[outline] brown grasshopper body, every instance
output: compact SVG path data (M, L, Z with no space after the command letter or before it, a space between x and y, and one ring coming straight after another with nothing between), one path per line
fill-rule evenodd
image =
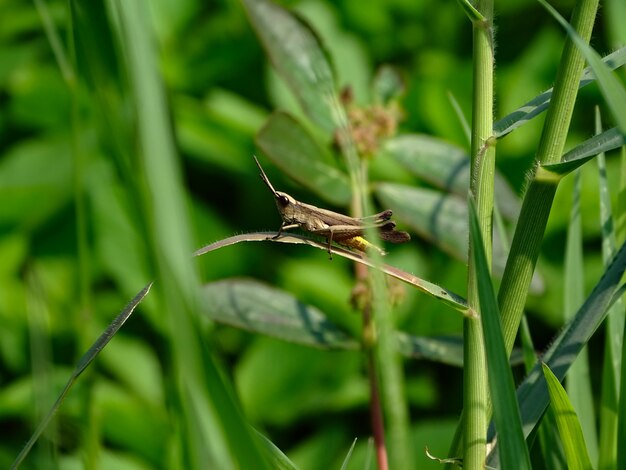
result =
M254 158L256 163L259 168L261 177L274 196L277 207L282 219L282 224L275 238L279 237L282 232L294 228L300 228L308 232L325 237L328 241L328 250L330 255L330 248L333 241L341 245L350 247L363 252L370 248L377 250L381 254L385 254L383 250L369 242L363 237L364 231L370 228L378 228L380 239L395 243L401 243L410 240L409 233L395 230L396 223L391 221L392 211L388 210L369 216L361 218L355 218L298 201L286 193L275 190L255 156Z

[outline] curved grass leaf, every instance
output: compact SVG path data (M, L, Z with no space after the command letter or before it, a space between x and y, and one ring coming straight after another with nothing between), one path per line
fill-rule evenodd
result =
M559 380L562 380L581 349L589 340L606 316L609 309L626 290L626 286L619 287L622 275L626 269L626 243L624 243L613 258L609 266L585 302L578 310L574 317L559 334L542 359L551 369ZM543 415L549 400L545 381L543 377L540 364L537 363L519 387L517 392L524 429L524 435L528 436L534 429ZM497 456L493 452L487 461L492 466L497 460ZM490 439L494 431L490 428Z
M458 146L430 136L417 134L403 134L385 141L383 151L392 157L419 178L447 191L454 193L464 198L467 194L470 177L470 156L465 150ZM519 199L503 177L497 172L495 178L495 189L498 201L498 206L504 216L509 220L516 220L519 214L520 208Z
M348 176L337 168L330 153L323 147L319 145L306 129L294 118L285 112L278 112L271 115L256 137L256 143L271 160L288 175L324 199L336 205L345 206L350 202L351 194Z
M393 209L396 218L409 226L417 233L454 258L464 262L467 260L468 229L467 223L468 217L467 202L456 195L445 194L435 190L390 183L377 184L376 193L384 206ZM495 276L501 276L504 270L507 255L497 230L494 234L493 268ZM532 292L540 292L544 289L540 275L535 272L531 286Z
M546 381L551 403L554 410L557 424L567 460L569 469L593 469L587 451L580 423L565 390L561 385L559 381L546 364L542 364L543 373Z
M480 316L484 333L484 341L489 379L489 388L493 405L494 419L498 434L497 443L503 468L531 469L530 458L522 430L520 414L515 392L513 377L504 343L498 305L490 274L475 207L473 202L470 198L470 230L473 248L472 253L477 276L477 284L480 307Z
M203 286L203 313L213 320L243 329L297 343L320 348L359 349L359 343L350 337L326 318L324 314L316 308L302 303L287 293L252 280L237 279L217 281Z
M336 106L338 102L333 71L325 51L319 39L313 31L304 21L283 8L267 0L242 0L250 20L263 46L273 65L295 95L303 109L313 122L331 136L337 126Z
M421 291L436 298L466 316L475 317L475 312L468 307L466 300L456 294L437 285L421 279L411 274L389 265L378 265L361 253L351 251L335 246L331 246L330 251L335 254L378 270L395 278L412 285ZM199 256L220 248L242 242L262 241L309 245L324 251L328 251L328 244L299 235L287 235L283 233L279 238L272 238L278 235L277 232L256 232L231 237L215 242L196 251L193 256Z
M561 24L577 47L588 63L598 81L599 87L603 95L608 108L610 109L620 131L626 135L626 89L612 72L610 68L605 64L595 50L586 43L563 17L550 5L544 0L538 0L559 23Z
M89 349L79 360L71 375L61 393L44 419L40 422L35 431L13 463L10 469L15 469L19 467L30 451L33 446L47 427L54 415L58 410L77 379L110 341L149 292L152 286L152 282L144 287L126 306L109 325L106 330L102 333Z
M272 465L272 469L277 470L297 470L298 468L278 447L265 436L255 429L252 428L253 435L260 444L261 449L267 458L268 462Z
M559 163L548 165L543 165L543 168L553 173L563 176L578 168L601 153L618 148L626 143L626 139L619 129L612 128L608 130L600 133L585 141L563 155Z
M551 99L553 89L550 88L500 120L494 123L494 135L498 138L502 137L529 121L547 109ZM603 58L602 61L608 69L614 70L626 64L626 46L625 46ZM587 67L584 71L579 84L579 89L595 81L591 67Z

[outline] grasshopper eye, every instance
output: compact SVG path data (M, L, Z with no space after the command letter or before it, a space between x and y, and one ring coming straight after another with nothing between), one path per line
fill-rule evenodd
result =
M282 206L286 206L290 204L289 199L286 195L282 194L278 194L277 197L277 202Z

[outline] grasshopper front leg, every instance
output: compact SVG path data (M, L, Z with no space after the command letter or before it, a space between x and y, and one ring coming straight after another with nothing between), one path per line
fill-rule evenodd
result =
M278 232L275 236L267 238L270 239L276 239L280 237L283 231L288 230L299 227L299 224L290 224L286 225L284 221L280 227Z

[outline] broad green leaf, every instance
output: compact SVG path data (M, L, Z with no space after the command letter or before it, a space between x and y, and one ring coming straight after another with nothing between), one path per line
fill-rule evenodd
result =
M600 133L578 145L574 148L563 155L559 163L548 165L543 165L543 168L559 175L565 175L578 168L588 161L595 157L600 153L618 148L626 143L624 135L616 128L613 128Z
M626 243L624 243L585 302L578 310L574 317L560 333L542 358L555 374L558 379L562 380L581 349L589 340L606 316L609 308L626 290L626 286L620 286L621 278L626 268ZM538 363L532 370L519 387L517 392L524 429L525 436L529 435L540 420L547 406L549 400L545 381ZM488 459L488 464L493 464L496 460L496 456L493 452Z
M389 183L381 183L376 186L376 193L384 207L391 208L394 212L396 219L406 224L418 234L456 259L463 261L467 261L468 225L467 227L468 214L466 201L455 195L447 194L434 190ZM506 253L497 231L494 235L493 269L496 276L500 276L503 272L506 261ZM531 286L534 292L543 291L543 283L539 275L535 273Z
M498 121L494 125L494 133L496 137L500 138L529 121L547 109L551 100L553 88L551 88L531 100L524 105ZM614 70L622 66L626 63L626 46L602 58L602 62L605 63L607 68ZM591 67L587 67L583 72L579 85L579 89L591 83L596 80Z
M467 194L470 178L470 158L468 153L460 147L440 139L425 135L417 134L404 134L387 140L383 146L383 151L392 157L419 178L447 191L454 193L464 198ZM504 216L509 220L516 220L519 214L520 208L519 199L502 176L496 172L495 179L495 189L499 208Z
M319 39L309 26L302 20L285 9L268 0L243 0L248 16L274 67L289 86L309 118L330 136L338 126L337 115L338 98L336 94L333 71L327 56Z
M470 228L473 250L472 250L474 265L476 266L477 284L480 307L480 321L482 322L489 379L489 388L493 406L495 426L498 433L497 441L502 468L530 469L531 465L528 450L522 430L519 407L516 398L513 377L503 339L498 305L490 274L483 242L474 204L470 198Z
M287 293L251 280L222 280L205 285L203 289L203 313L211 319L237 327L288 341L326 349L334 348L345 349L358 349L359 343L347 335L328 320L323 313L314 307L303 304Z
M349 204L351 196L350 185L348 176L337 168L332 156L326 149L318 144L310 133L293 117L283 112L277 112L272 115L257 135L256 143L275 164L295 180L311 190L322 198L336 205L345 206Z
M599 87L604 97L605 101L613 116L622 134L626 135L626 89L612 72L610 67L603 63L600 57L578 34L560 14L550 5L544 0L538 0L564 28L572 40L576 45L588 63L598 81Z
M543 373L546 381L551 403L555 412L556 420L562 442L564 447L569 469L593 469L591 464L580 424L576 414L564 389L557 378L546 364L542 364Z

